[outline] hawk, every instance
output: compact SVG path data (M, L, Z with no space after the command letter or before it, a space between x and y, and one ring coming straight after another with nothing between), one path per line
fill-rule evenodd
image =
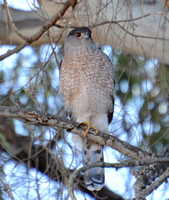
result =
M60 88L63 98L66 110L70 113L73 120L80 123L84 123L88 125L88 128L84 136L86 136L90 128L93 127L97 130L104 132L108 132L108 126L112 119L113 114L114 100L114 75L113 66L108 56L104 54L101 50L97 48L91 37L91 30L86 27L78 27L73 30L69 33L64 45L64 55L61 66L60 73ZM103 161L103 146L93 142L87 140L87 137L83 137L83 158L84 166L93 163L100 161ZM104 185L104 168L100 167L92 167L94 168L87 169L84 174L84 179L86 187L91 191L96 190L100 190Z

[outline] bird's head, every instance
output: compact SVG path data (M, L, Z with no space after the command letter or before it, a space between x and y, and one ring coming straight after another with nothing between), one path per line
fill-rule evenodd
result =
M69 52L79 51L79 48L82 48L88 50L86 49L91 49L93 45L94 44L92 39L91 36L91 30L89 28L85 27L80 27L73 29L68 35L66 40L65 42L64 49L65 55L68 51Z
M87 39L91 38L91 30L87 27L80 27L76 28L69 33L68 37L73 36L80 39Z

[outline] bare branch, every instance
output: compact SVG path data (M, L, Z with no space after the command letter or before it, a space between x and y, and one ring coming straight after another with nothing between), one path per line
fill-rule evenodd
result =
M64 30L68 27L83 26L89 26L92 30L92 36L95 42L97 42L101 45L109 44L115 49L122 50L123 52L130 53L137 55L144 55L149 58L153 57L159 59L160 62L165 63L169 63L168 50L169 44L168 25L169 21L168 16L168 9L165 5L165 2L160 0L152 1L152 5L143 3L143 1L134 1L116 0L105 3L103 1L99 1L99 6L96 6L96 2L88 0L84 1L73 1L77 5L73 12L67 9L64 15L56 21L55 26L52 27L52 30L45 26L46 20L50 20L51 16L54 16L60 7L65 8L64 2L57 3L53 1L49 1L43 0L41 6L43 3L46 13L45 17L41 11L45 11L40 9L36 11L25 12L25 17L23 11L12 9L11 15L13 20L13 27L15 31L11 31L11 26L8 27L8 22L5 17L6 16L1 8L0 13L0 24L2 27L0 31L1 44L19 44L20 46L15 48L12 53L10 50L7 54L1 56L7 56L19 51L27 45L39 45L50 42L47 34L45 35L45 31L49 30L54 38L58 37L60 34L60 29ZM41 37L31 41L32 37L28 38L33 34L37 34L40 33ZM66 32L65 31L58 43L63 44ZM43 26L47 28L42 34L41 31ZM21 33L20 38L16 32L17 30ZM49 2L50 6L46 6ZM18 28L14 28L14 24ZM0 57L1 60L5 58ZM25 43L22 42L26 39Z
M8 57L13 54L18 52L25 47L25 46L30 45L35 41L39 39L43 34L59 20L61 16L63 16L67 10L70 6L75 6L77 2L76 0L68 0L64 5L64 7L53 17L52 18L50 21L50 22L43 26L43 28L37 33L31 37L29 38L23 38L26 39L26 42L20 45L12 50L10 50L6 53L1 56L0 57L0 61Z
M128 167L133 167L137 166L155 164L160 163L164 163L168 162L169 164L169 158L165 157L167 158L155 158L148 159L150 160L145 159L138 161L134 160L124 161L120 163L107 163L103 162L93 163L89 165L86 167L82 167L74 171L70 176L68 184L69 193L71 197L73 200L76 199L74 193L74 185L75 181L81 172L83 172L90 168L97 167L109 167L119 169L119 168ZM142 198L141 197L149 195L152 191L161 185L169 176L169 170L167 169L165 173L160 176L156 182L154 182L151 186L144 190L138 198L138 200ZM138 194L137 192L136 195Z
M14 29L14 30L22 39L26 41L27 39L28 41L28 37L24 36L17 28L14 22L13 21L9 8L7 4L7 2L8 1L4 0L4 4L6 9L7 15L9 19L10 24L11 22L12 29Z
M167 169L169 166L169 162L165 161L167 162L162 163L152 164L145 167L143 167L138 171L140 172L133 172L132 170L132 174L136 177L137 180L135 184L135 193L136 199L143 199L155 189L161 185L167 178L169 175L169 173L167 176ZM165 147L161 149L159 153L156 155L162 158L169 158L169 145L166 145ZM149 184L149 188L148 186Z
M74 171L67 168L64 165L64 164L61 159L58 158L57 155L53 156L50 152L51 152L49 147L47 146L42 146L33 144L32 141L29 136L21 136L15 133L14 129L13 128L9 122L4 118L0 118L0 132L5 138L11 149L9 151L3 146L1 138L0 139L0 150L6 151L16 162L26 165L28 169L34 168L39 171L46 175L52 180L59 182L61 182L66 185L68 181L70 174ZM79 174L78 178L76 181L76 188L84 193L88 194L92 197L95 197L96 200L103 200L101 199L110 200L124 200L124 199L110 190L106 187L104 187L98 192L92 192L88 190L87 189L84 184L83 174ZM12 195L9 187L4 182L4 188L8 193L12 200Z
M149 153L131 145L109 134L99 132L96 136L95 131L91 130L87 136L91 140L100 144L103 145L109 146L117 150L123 154L136 160L125 161L120 163L95 163L86 167L89 168L98 166L105 167L114 167L117 169L123 167L131 167L144 165L148 165L157 163L159 163L155 165L160 165L160 163L165 163L169 162L168 154L165 153L168 152L168 149L164 149L159 155L153 155ZM16 118L24 121L30 124L37 125L57 127L63 128L67 130L80 135L83 136L85 128L85 126L71 121L66 119L63 119L53 115L44 113L36 110L26 109L15 107L0 106L0 116L5 117ZM161 175L157 182L155 182L150 186L144 190L140 190L140 192L135 193L142 196L140 197L146 196L149 194L163 182L165 181L168 176L168 171ZM69 192L73 200L74 198L73 188L77 186L74 185L74 180L77 179L77 176L82 176L79 174L87 169L83 167L73 172L72 170L68 184ZM44 147L37 147L40 148L46 148ZM165 155L168 156L165 159ZM139 182L139 176L137 182Z
M0 106L0 116L5 117L16 118L24 121L30 124L36 125L51 126L56 126L60 128L66 129L66 130L79 135L82 136L84 135L85 126L78 123L76 123L66 119L63 119L54 115L43 113L39 111L35 110L19 108L20 107L14 107ZM144 158L149 159L147 158L151 158L152 154L145 151L129 144L123 141L112 135L105 133L100 132L96 135L95 131L94 130L90 130L87 136L90 140L105 146L109 146L115 149L120 152L120 153L133 159L139 160Z
M167 180L168 177L169 179L169 168L167 168L165 172L154 182L147 188L143 190L144 191L140 194L143 196L146 196L150 194L153 190L157 189L163 182Z
M135 200L144 200L147 198L144 198L156 189L164 182L168 179L166 178L169 178L169 168L167 168L165 172L160 176L159 177L159 178L148 187L144 189L142 187L142 190L138 191L136 189L135 194L136 195Z

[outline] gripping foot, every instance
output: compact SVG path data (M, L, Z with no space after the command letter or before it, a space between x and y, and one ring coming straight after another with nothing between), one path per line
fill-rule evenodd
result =
M86 130L84 135L82 136L85 137L86 137L90 129L93 128L96 132L97 134L99 132L97 128L93 126L91 126L91 119L87 122L82 122L82 125L86 125L87 126L87 130Z

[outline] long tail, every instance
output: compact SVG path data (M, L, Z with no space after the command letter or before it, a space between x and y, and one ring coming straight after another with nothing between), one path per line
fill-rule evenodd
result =
M83 144L83 158L84 166L86 166L86 165L100 161L103 161L103 148L101 145L94 143L90 141L86 141L88 140L85 138ZM85 185L86 185L88 189L92 191L95 190L101 190L104 185L104 168L100 167L93 167L95 168L91 168L85 171L84 176Z

